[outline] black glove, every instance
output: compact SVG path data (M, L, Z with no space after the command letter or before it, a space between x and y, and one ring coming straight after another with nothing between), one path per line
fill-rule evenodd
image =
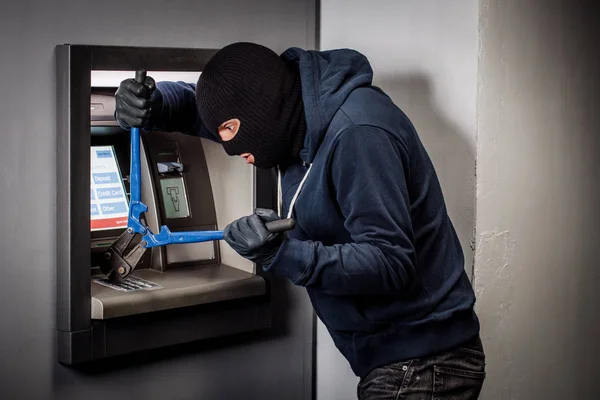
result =
M280 219L278 215L272 210L259 208L255 210L255 214L238 219L227 226L224 231L224 240L241 256L258 264L266 266L272 262L280 247L284 239L284 233L272 233L268 231L265 225L266 223Z
M146 77L144 84L141 84L132 79L123 80L115 94L116 103L115 116L118 123L124 130L133 127L143 128L148 123L151 113L151 96L156 87L154 79L150 77Z

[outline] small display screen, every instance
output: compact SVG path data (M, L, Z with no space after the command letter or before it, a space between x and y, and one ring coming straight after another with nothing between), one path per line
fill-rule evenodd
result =
M91 231L98 231L125 228L127 225L129 206L126 192L118 165L113 146L91 146L91 186L90 190L91 200L90 220L91 224Z
M165 212L165 217L169 219L186 218L190 216L188 203L184 183L183 177L172 177L160 179L161 191L162 191L163 205Z

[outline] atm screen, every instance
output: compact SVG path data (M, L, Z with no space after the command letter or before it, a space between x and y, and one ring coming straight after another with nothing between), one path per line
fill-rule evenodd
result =
M128 214L129 208L127 196L113 146L91 146L91 206L90 215L91 231L97 231L123 228L127 227Z

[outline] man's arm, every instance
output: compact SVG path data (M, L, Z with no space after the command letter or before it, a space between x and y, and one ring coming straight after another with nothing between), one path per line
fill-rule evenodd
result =
M190 84L182 82L165 82L156 82L156 89L153 93L151 98L152 104L152 111L150 119L145 128L149 130L158 130L166 132L180 132L190 135L199 136L220 143L221 141L218 135L209 132L202 122L198 114L195 98L195 84Z
M361 126L342 133L333 154L331 177L340 209L345 219L345 227L351 235L353 243L326 246L316 241L303 241L287 238L283 243L273 261L266 269L286 276L298 285L315 288L333 295L403 294L415 276L415 248L409 208L410 204L405 178L405 167L408 157L402 145L392 139L388 133L378 128Z

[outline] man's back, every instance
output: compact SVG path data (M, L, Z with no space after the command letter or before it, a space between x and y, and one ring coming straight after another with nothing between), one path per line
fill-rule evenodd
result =
M337 346L349 361L356 374L363 377L370 369L401 359L426 356L448 350L476 335L479 329L477 318L473 312L474 294L465 272L462 250L446 210L442 193L434 168L409 119L388 97L375 87L363 86L353 90L334 114L313 160L310 173L296 201L293 214L299 228L289 236L300 241L316 241L333 249L329 251L303 247L307 259L313 251L321 261L307 268L317 277L313 280L304 277L295 282L306 287L316 312L329 330ZM285 170L282 188L285 212L307 167L299 163ZM347 253L342 245L361 246L367 243L373 245L372 253ZM340 263L332 262L335 257L343 259Z
M406 308L405 313L413 320L420 318L427 318L429 313L471 308L476 300L464 268L464 256L459 240L447 211L443 194L435 168L414 127L410 120L381 89L374 87L356 89L344 104L341 109L355 125L378 126L397 141L400 151L404 174L398 179L404 179L406 185L415 253L415 275L419 276L411 290L403 295L406 300L426 296L430 307ZM388 170L380 173L395 173Z

